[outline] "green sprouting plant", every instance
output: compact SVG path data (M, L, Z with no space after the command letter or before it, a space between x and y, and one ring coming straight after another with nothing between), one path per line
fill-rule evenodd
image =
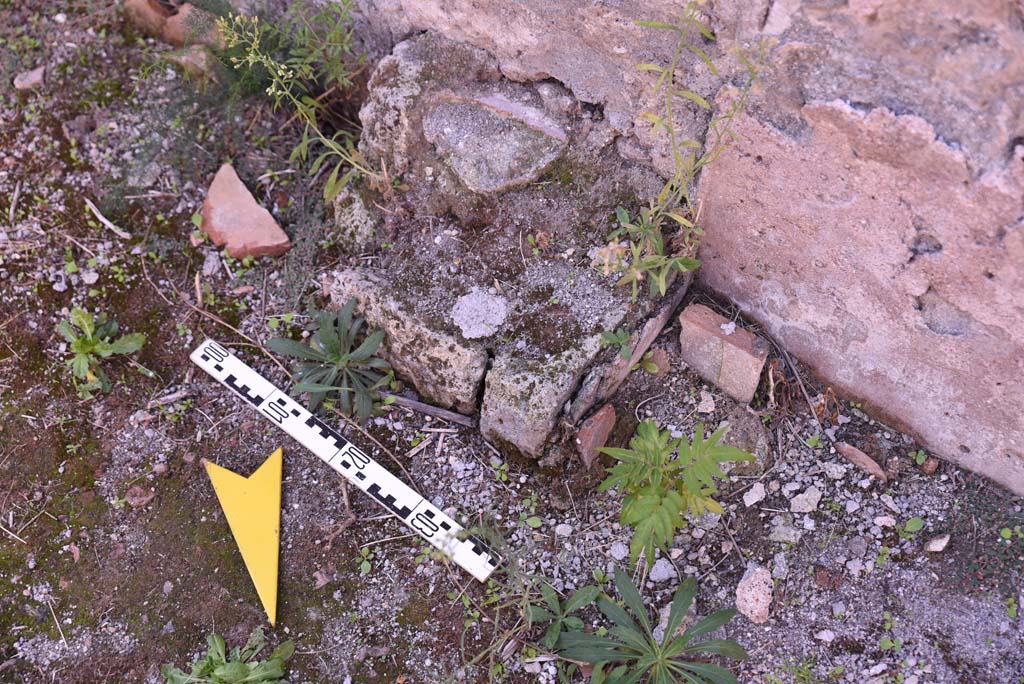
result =
M504 462L491 464L492 472L497 482L502 483L508 482L508 464Z
M880 650L898 652L902 649L903 644L903 640L897 637L892 633L898 622L889 611L883 613L883 631L886 633L880 638L879 645Z
M631 357L632 353L632 348L630 344L630 333L622 328L611 331L602 331L600 338L600 345L603 347L610 346L617 347L621 358L628 361Z
M100 365L100 360L115 355L125 355L140 351L146 340L144 333L131 333L113 339L118 332L119 326L115 320L107 320L105 312L100 312L96 317L77 307L71 310L70 320L61 321L56 329L69 344L69 351L74 355L67 362L76 378L85 382L76 382L76 387L81 398L92 398L92 393L96 391L108 392L111 387L110 379Z
M600 594L600 589L592 585L585 586L574 593L569 599L562 603L556 591L550 584L544 583L540 585L541 602L530 604L527 612L530 623L549 623L539 643L549 649L554 649L559 637L565 629L580 631L584 628L584 623L579 617L573 614L585 606L592 604Z
M705 439L703 423L698 423L692 443L683 438L672 439L669 430L660 430L651 418L640 424L627 449L603 447L600 451L617 459L618 463L608 470L609 475L599 486L601 492L617 486L624 494L621 523L635 527L630 546L631 565L635 563L643 551L649 564L653 563L655 548L665 549L676 531L685 524L684 514L688 512L697 515L710 511L721 514L724 510L712 497L718 492L714 480L726 478L718 464L731 461L751 461L753 456L737 448L719 443L729 428L725 425Z
M543 523L540 517L536 515L536 511L538 502L538 498L536 493L532 493L522 499L522 507L519 513L519 520L533 530L541 527Z
M635 370L639 368L650 374L655 375L659 373L661 369L654 360L654 351L648 351L643 356L636 364L634 364L631 370Z
M615 575L615 584L625 608L603 596L597 598L597 607L614 625L605 637L576 630L567 631L559 637L556 647L564 658L594 665L591 683L622 684L644 682L655 684L735 684L738 680L728 669L697 659L706 654L742 660L748 655L738 643L726 639L694 640L718 629L730 621L737 611L730 609L718 611L696 623L681 634L677 634L697 592L697 583L692 577L684 581L674 595L665 630L661 640L655 637L653 624L639 592L627 574L617 569Z
M192 664L189 674L169 664L161 666L161 673L168 684L285 684L285 662L294 654L294 643L290 640L284 642L274 649L266 660L260 661L255 659L266 646L266 639L262 627L258 626L251 634L243 648L236 647L227 652L225 641L219 634L211 634L207 637L208 651L204 657Z
M337 312L323 312L317 316L314 331L309 345L286 338L273 338L267 342L269 350L301 360L293 365L293 394L308 393L310 410L315 411L325 399L336 397L343 414L365 421L373 413L380 396L378 390L391 382L393 374L389 364L375 355L384 339L384 331L372 330L357 344L366 319L354 315L355 300L351 299Z
M629 249L628 266L620 259L619 270L623 273L617 285L630 285L633 301L637 299L640 287L645 283L649 285L651 296L663 296L667 291L669 275L675 271L682 272L696 270L701 263L695 258L679 255L666 255L662 225L651 207L642 208L637 217L631 217L623 207L618 207L615 214L620 227L609 233L608 240L613 243L624 237L629 238ZM665 214L678 222L693 223L677 212L670 212Z
M361 575L368 574L372 569L372 561L375 555L371 548L363 546L359 549L358 568Z
M302 137L290 156L290 162L308 161L312 149L321 149L308 171L315 176L325 163L334 165L324 186L324 200L331 202L348 183L360 174L381 185L384 179L357 150L352 135L343 129L329 136L317 120L322 107L311 95L311 84L328 75L333 82L330 87L344 88L351 85L351 72L343 58L348 55L348 47L351 34L350 2L334 3L327 38L317 38L317 22L303 19L297 23L301 30L295 31L286 22L283 28L260 20L258 16L235 14L217 19L217 27L224 40L226 49L237 52L229 58L235 69L264 71L268 82L266 92L276 107L287 104L304 127ZM301 43L294 44L280 56L274 46L290 44L288 39L302 38ZM330 66L317 67L318 62L330 63ZM323 45L332 45L326 54Z
M714 34L701 20L701 9L697 2L690 2L678 22L636 21L638 26L675 33L677 40L673 55L667 66L648 63L636 65L639 70L659 74L653 91L663 95L661 112L646 112L641 117L653 125L653 133L663 130L667 136L674 163L673 175L664 185L656 198L633 216L622 206L616 209L617 228L609 236L609 251L621 237L629 240L628 266L620 253L613 264L606 260L606 266L623 273L618 284L631 286L634 301L641 285L647 282L652 296L663 296L667 290L669 274L695 270L700 264L695 258L702 230L699 225L699 208L694 201L693 190L698 175L726 149L733 139L732 126L735 119L745 108L752 87L765 60L769 44L763 41L751 57L738 51L738 59L746 70L746 80L736 96L721 112L711 115L706 140L680 139L675 126L677 105L695 106L710 113L713 107L704 97L685 86L682 77L685 68L681 60L686 53L696 55L714 76L719 76L718 69L700 44L701 37L709 41L715 40ZM677 234L670 250L666 245L665 233L671 225Z
M918 532L924 528L924 520L919 517L912 517L902 524L897 526L897 532L901 539L910 539Z
M908 453L908 456L919 466L923 465L927 459L927 453L924 451L919 449Z

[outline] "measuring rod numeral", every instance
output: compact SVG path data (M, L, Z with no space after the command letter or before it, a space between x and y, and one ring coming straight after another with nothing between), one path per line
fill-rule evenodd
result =
M466 534L464 528L349 441L216 342L207 340L191 354L192 361L252 406L384 507L479 580L484 581L498 564L498 557L480 537Z
M354 475L356 471L362 471L373 460L353 444L349 443L343 448L332 456L328 462L331 466L351 479Z

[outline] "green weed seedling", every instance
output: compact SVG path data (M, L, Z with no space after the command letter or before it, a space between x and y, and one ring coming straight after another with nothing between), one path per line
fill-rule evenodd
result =
M631 358L632 352L632 348L630 344L630 332L620 328L613 331L603 331L600 336L600 346L605 347L610 346L618 348L619 355L623 360L627 361Z
M266 660L260 661L255 658L266 648L266 640L263 629L260 625L252 632L243 648L236 647L227 652L225 641L220 635L211 634L207 637L208 649L206 655L192 665L190 674L168 664L162 666L160 670L167 684L285 684L285 662L294 654L294 643L290 640L284 642L274 649Z
M367 547L362 547L359 549L358 568L361 575L368 574L372 569L372 562L375 555L371 548Z
M348 301L340 311L320 313L313 327L315 331L308 345L288 338L273 338L266 344L270 350L299 360L293 367L293 394L308 393L308 408L314 412L326 398L336 398L342 413L364 421L371 416L380 400L379 390L389 385L394 377L388 362L375 356L384 339L385 333L375 329L364 336L360 335L366 319L354 315L355 299Z
M492 473L496 481L500 483L507 483L509 479L508 472L508 464L505 462L500 462L496 463L492 462L491 465Z
M886 634L881 637L879 643L879 648L884 652L892 652L897 653L903 648L903 640L895 636L893 632L898 622L889 611L883 612L883 629Z
M71 311L70 319L59 323L56 329L69 344L69 351L74 355L67 362L76 380L75 384L80 397L91 400L95 391L109 392L111 385L110 379L100 365L100 360L111 356L131 354L140 350L146 341L146 336L142 333L125 334L115 339L119 328L117 321L107 319L106 314L102 312L95 317L77 307Z
M676 40L676 48L668 65L646 63L637 65L638 70L658 75L653 91L664 98L659 112L645 112L641 117L652 125L653 133L664 131L673 155L674 173L649 205L632 214L623 207L616 208L615 219L618 227L611 232L602 259L606 273L622 272L618 285L630 285L634 302L640 287L646 284L652 297L665 296L670 275L698 269L700 262L695 258L702 230L699 225L699 208L693 196L695 182L702 170L719 156L733 140L732 126L735 119L745 108L749 94L767 56L768 44L762 42L751 57L739 51L738 58L746 70L746 79L737 96L719 113L711 115L712 105L705 98L687 87L684 80L690 69L681 61L684 55L695 55L714 76L719 76L718 70L702 46L704 40L713 41L716 35L702 22L702 8L695 2L690 2L677 22L637 21L638 26L673 33ZM685 106L705 111L711 116L705 141L680 139L675 128L676 108ZM666 244L666 232L671 229L677 233L671 245ZM624 251L618 244L622 238L629 243Z
M618 463L608 470L609 475L600 485L599 492L617 487L624 493L621 524L635 527L629 550L632 565L643 552L649 565L654 562L654 552L657 547L664 551L678 529L685 524L684 513L700 515L707 511L723 513L723 507L713 498L717 491L715 481L726 477L719 464L726 462L754 460L753 456L737 448L719 443L729 428L723 426L705 439L703 422L697 424L693 441L689 442L683 438L672 439L669 430L660 430L652 419L640 423L628 449L602 447L601 452L617 459Z
M224 39L229 62L243 76L266 84L265 91L276 106L287 105L303 126L302 137L290 156L290 162L308 161L311 151L321 150L309 168L310 175L316 175L322 166L333 167L324 186L324 200L330 203L349 182L358 176L366 177L382 188L388 185L383 174L373 169L357 149L352 135L343 129L331 135L325 132L318 119L324 108L313 96L313 92L325 84L342 89L350 87L359 62L349 51L352 37L351 0L314 6L299 2L280 24L260 21L259 17L234 14L218 19L217 28Z
M562 604L557 593L548 583L541 583L540 590L543 601L529 605L527 615L531 623L549 624L539 643L550 650L554 648L559 637L565 629L583 631L584 625L582 619L572 614L582 608L593 603L600 593L600 588L591 585L581 588Z
M917 533L923 529L924 525L923 519L919 517L912 517L901 525L897 525L897 532L901 539L910 539Z
M565 659L594 665L591 682L655 682L659 684L736 684L738 680L729 670L706 661L706 656L711 655L740 660L747 658L747 652L736 642L723 639L698 640L698 638L715 631L730 621L736 613L735 609L720 610L700 620L681 634L677 634L697 592L697 583L692 577L685 580L674 594L665 630L660 640L653 635L656 620L652 621L637 588L624 571L616 570L614 582L622 604L600 595L596 600L599 611L615 625L606 635L588 633L578 629L570 629L559 636L555 647Z

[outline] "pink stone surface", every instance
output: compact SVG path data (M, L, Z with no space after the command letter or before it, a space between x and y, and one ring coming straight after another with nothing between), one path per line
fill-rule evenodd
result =
M736 593L736 609L756 624L762 624L768 621L774 586L771 574L766 568L758 566L751 566L747 571L737 586Z
M964 153L939 140L933 127L915 115L898 115L881 108L864 113L840 101L809 103L799 110L810 130L794 139L750 116L738 126L739 143L707 172L702 182L706 221L701 276L704 284L727 294L746 312L759 320L787 348L842 394L860 399L877 414L917 436L932 452L983 473L1024 494L1024 237L1019 222L1024 213L1024 147L1018 146L1011 161L988 170L974 168Z
M46 70L45 66L40 66L31 70L25 71L18 74L14 77L13 82L15 89L20 91L33 90L38 88L44 83Z

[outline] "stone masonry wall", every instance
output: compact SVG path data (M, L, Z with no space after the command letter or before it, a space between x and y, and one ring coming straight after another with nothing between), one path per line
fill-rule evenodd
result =
M714 2L703 2L719 41L708 49L728 66L731 48L775 38L770 66L737 128L738 141L701 179L700 196L704 202L703 282L736 302L830 384L861 400L877 414L916 434L934 452L1024 492L1024 3L1019 1L769 0ZM491 52L505 77L519 81L558 80L580 101L602 107L621 156L667 170L665 143L638 117L656 105L649 90L654 77L633 68L638 62L667 62L672 36L634 26L633 19L670 20L685 3L570 0L359 0L371 47L385 54L395 42L426 29ZM693 64L688 85L722 106L729 96L729 68L721 81ZM683 112L676 124L686 135L701 136L707 117Z

